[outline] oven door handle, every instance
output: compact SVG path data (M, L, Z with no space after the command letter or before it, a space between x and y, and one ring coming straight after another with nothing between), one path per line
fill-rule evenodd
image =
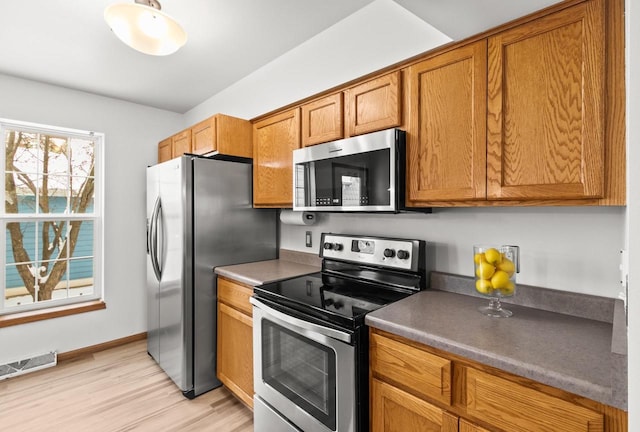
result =
M266 305L253 297L249 298L250 303L274 317L282 321L291 325L341 341L350 344L352 343L352 334L306 321L297 318L281 312L271 307Z

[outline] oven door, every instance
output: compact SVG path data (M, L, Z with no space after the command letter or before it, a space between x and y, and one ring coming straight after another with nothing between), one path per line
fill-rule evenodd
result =
M356 427L355 364L356 348L351 345L353 333L323 326L277 310L258 299L252 297L254 326L254 388L257 395L289 421L305 432L354 431ZM261 426L261 419L255 418L255 431L269 430L267 425Z

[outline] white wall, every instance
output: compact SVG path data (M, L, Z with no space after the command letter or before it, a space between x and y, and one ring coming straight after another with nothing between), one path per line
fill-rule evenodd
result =
M640 380L640 201L640 170L630 168L640 166L640 28L637 24L640 19L640 6L637 1L626 0L626 24L627 68L626 72L627 106L627 164L628 168L627 223L627 244L630 262L628 302L628 374L629 392L628 398L629 414L629 431L640 431L640 388L637 384Z
M0 117L10 119L105 133L105 201L104 274L106 309L87 313L10 327L0 328L0 363L53 350L65 352L146 331L145 197L146 179L144 167L156 163L158 141L183 127L182 115L117 100L6 76L0 74Z
M210 98L185 114L186 124L193 124L211 115L219 112L244 118L250 119L309 96L349 81L446 43L451 39L400 6L392 0L377 0L226 89Z

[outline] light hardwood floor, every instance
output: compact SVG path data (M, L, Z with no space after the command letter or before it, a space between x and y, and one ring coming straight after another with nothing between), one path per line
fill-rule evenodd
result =
M143 340L60 363L55 367L0 381L0 432L29 431L99 432L126 431L188 431L253 432L253 413L222 387L199 396L192 400L186 399L173 383L146 353L146 341Z

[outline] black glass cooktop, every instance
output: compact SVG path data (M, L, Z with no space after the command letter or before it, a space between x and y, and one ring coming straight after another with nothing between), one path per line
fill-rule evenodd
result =
M391 289L369 282L350 279L318 272L310 275L263 285L254 288L254 294L259 299L266 299L274 303L294 310L301 314L308 315L343 327L354 328L363 324L365 315L369 312L401 299L413 293L414 291Z

